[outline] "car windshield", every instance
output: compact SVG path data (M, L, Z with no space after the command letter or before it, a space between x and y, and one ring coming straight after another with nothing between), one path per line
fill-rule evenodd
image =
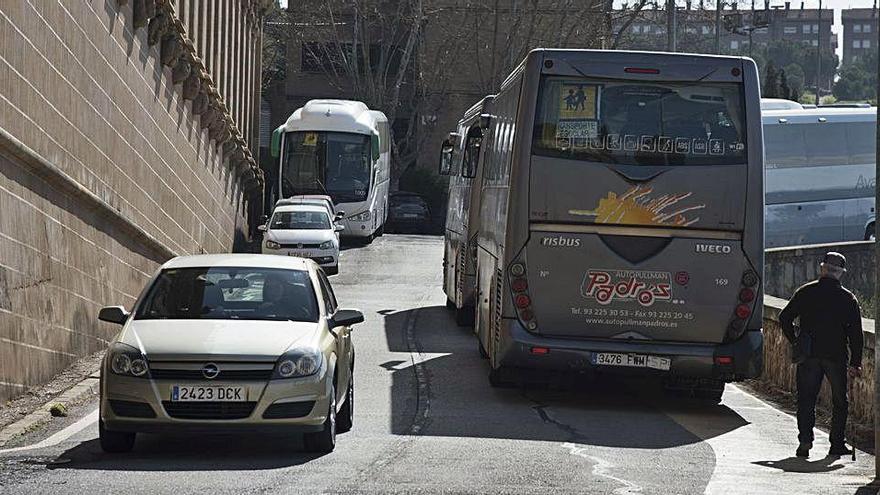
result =
M136 311L135 319L231 319L317 322L318 312L315 294L308 271L245 267L214 267L210 268L184 268L163 270L150 288L143 302Z
M402 195L400 196L391 196L390 201L391 206L413 205L417 205L423 207L427 206L425 201L421 197L412 195Z
M275 230L325 230L330 229L330 221L327 213L319 211L284 211L275 213L270 224L270 229Z
M698 83L621 81L559 77L545 77L542 82L534 131L533 147L536 154L611 164L638 165L729 165L746 163L746 129L741 85L733 83Z

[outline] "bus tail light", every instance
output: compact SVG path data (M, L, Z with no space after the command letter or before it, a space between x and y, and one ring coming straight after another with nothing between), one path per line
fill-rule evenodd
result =
M736 307L735 313L738 319L744 320L748 318L751 314L751 309L747 304L741 304Z
M716 365L719 365L728 366L733 364L733 358L730 356L716 356L714 359Z
M531 307L532 301L528 292L529 286L527 278L525 265L521 262L515 262L509 268L509 286L513 296L513 300L520 322L529 330L535 330L537 326L534 313Z
M549 348L535 346L530 348L530 353L534 355L545 355L549 354L550 350Z
M648 68L630 67L626 67L623 72L634 74L660 74L660 70L655 68Z
M739 296L740 301L744 303L748 303L753 301L755 297L755 293L753 289L746 287L741 290Z

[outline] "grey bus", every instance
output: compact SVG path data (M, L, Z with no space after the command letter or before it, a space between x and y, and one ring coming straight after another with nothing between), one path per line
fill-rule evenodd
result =
M668 385L713 401L720 400L724 383L758 376L762 372L763 158L758 79L754 62L748 58L639 52L541 49L532 51L507 78L494 98L485 141L477 263L476 333L490 363L489 380L493 386L508 384L524 373L539 377L535 370L647 373L660 375Z
M876 108L836 108L821 107L813 109L768 110L762 112L765 148L766 246L771 247L867 240L874 237L875 225L874 221Z
M456 311L456 323L461 326L472 326L474 321L476 252L476 237L479 231L480 191L482 176L480 153L485 127L488 123L487 112L491 111L492 96L488 96L467 110L456 131L445 140L441 148L440 174L449 176L447 212L444 234L444 291L447 295L447 308Z

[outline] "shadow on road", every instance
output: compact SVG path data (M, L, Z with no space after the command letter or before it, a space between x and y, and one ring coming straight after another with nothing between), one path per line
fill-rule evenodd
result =
M64 469L121 471L209 471L274 469L304 464L322 456L318 454L302 452L301 442L295 434L286 439L275 436L247 435L184 435L172 436L139 434L134 451L126 454L108 454L103 452L96 438L79 444L63 453L46 467L50 469Z
M846 467L842 464L832 464L840 458L837 456L827 456L823 458L813 461L797 457L791 457L776 461L769 460L767 461L757 461L752 463L756 465L778 469L786 472L803 473L822 473L834 471Z
M480 358L472 329L457 327L450 312L440 305L384 314L386 338L390 349L397 352L411 352L413 345L424 361L420 373L409 363L382 364L393 373L391 429L394 434L411 435L413 422L425 421L417 430L420 435L568 442L585 445L640 449L661 449L699 443L747 425L747 421L731 409L722 405L710 405L665 395L659 381L640 377L601 376L596 379L578 376L574 381L556 389L497 389L490 386L487 379L488 362ZM697 428L686 429L670 416L699 417ZM430 414L423 414L425 398L429 404Z

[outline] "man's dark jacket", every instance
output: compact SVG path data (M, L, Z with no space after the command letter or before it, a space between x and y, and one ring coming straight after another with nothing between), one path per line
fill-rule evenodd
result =
M861 367L863 340L860 309L857 300L853 294L841 286L838 280L828 277L823 277L816 281L808 283L797 290L788 304L780 314L779 319L784 333L789 342L797 342L793 323L796 318L800 318L800 332L806 331L811 337L812 342L810 356L845 363L847 359L847 345L849 349L849 366Z

